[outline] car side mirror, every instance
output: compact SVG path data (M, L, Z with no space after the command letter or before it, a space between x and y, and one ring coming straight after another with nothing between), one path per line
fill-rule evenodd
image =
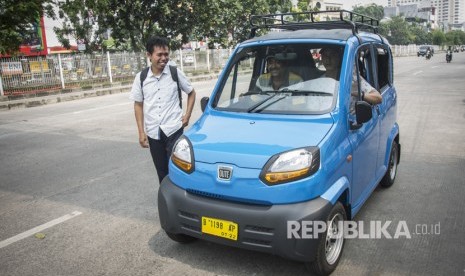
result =
M367 122L372 119L372 106L368 103L364 101L357 101L355 104L355 108L357 124L362 124Z
M355 104L355 108L356 122L351 122L350 125L350 129L352 130L356 130L362 127L363 123L365 123L369 121L372 117L372 107L371 105L364 101L357 101Z
M209 100L209 97L203 97L200 102L202 112L204 112Z

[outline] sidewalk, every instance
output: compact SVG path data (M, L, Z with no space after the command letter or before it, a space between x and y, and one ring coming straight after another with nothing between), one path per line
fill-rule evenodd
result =
M11 99L7 96L0 96L0 112L14 109L34 107L49 104L81 99L91 97L108 95L113 94L129 92L131 90L132 84L114 84L114 86L107 87L97 86L90 89L83 89L79 88L73 89L69 89L62 91L47 92L37 95L26 95L23 97L16 97L15 99ZM208 74L210 75L194 76L188 76L192 83L206 80L217 79L219 74Z

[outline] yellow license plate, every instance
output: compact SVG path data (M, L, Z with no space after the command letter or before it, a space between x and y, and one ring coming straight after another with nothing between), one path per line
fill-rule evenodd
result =
M202 233L210 234L216 236L236 241L238 236L238 226L236 223L229 221L218 219L207 217L202 217L202 224L201 229Z

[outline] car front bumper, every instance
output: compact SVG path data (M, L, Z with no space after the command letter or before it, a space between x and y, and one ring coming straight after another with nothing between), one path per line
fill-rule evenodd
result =
M230 246L273 254L297 261L310 262L315 259L319 237L305 237L301 227L299 236L288 238L288 222L299 223L302 227L302 221L325 221L332 207L330 202L320 197L309 201L292 204L274 205L269 206L232 202L217 199L188 192L175 185L167 176L160 186L158 194L158 208L161 226L165 231L175 234L183 234L209 241ZM236 241L202 233L201 226L202 217L207 217L230 221L238 224L238 237Z

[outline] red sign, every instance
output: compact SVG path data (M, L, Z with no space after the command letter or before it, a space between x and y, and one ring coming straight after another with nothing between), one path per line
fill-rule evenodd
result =
M32 24L32 27L30 31L27 35L25 34L25 38L24 42L20 46L18 55L27 56L44 56L48 54L47 49L46 35L45 30L44 23L44 19L42 16L36 23ZM10 57L10 55L0 55L0 57Z

